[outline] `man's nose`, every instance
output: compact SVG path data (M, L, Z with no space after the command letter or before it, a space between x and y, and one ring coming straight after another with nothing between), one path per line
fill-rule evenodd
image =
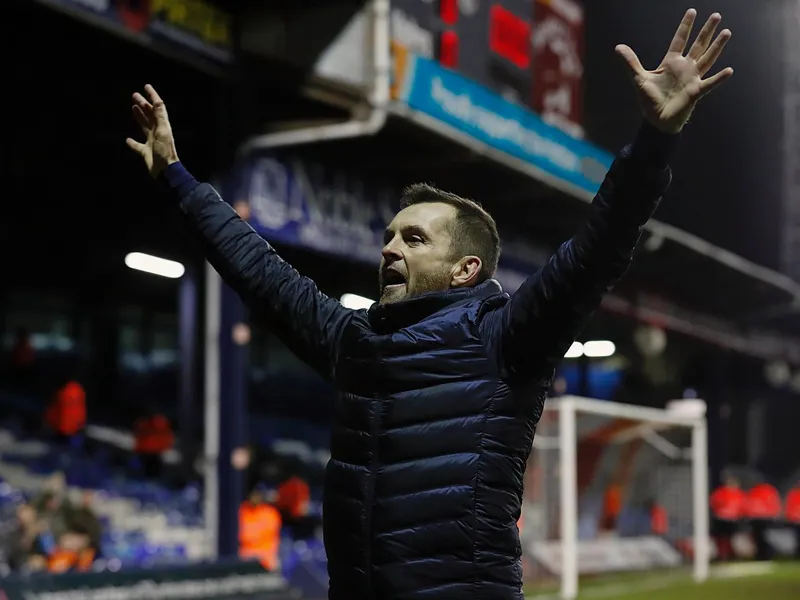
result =
M402 255L396 247L391 243L384 245L382 251L382 255L386 263L391 263L401 259Z

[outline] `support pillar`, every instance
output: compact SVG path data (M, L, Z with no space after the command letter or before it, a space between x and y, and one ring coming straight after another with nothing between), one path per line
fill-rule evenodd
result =
M179 328L179 349L180 357L178 422L179 440L178 446L185 464L190 464L196 448L193 441L197 423L194 416L195 412L198 382L198 314L199 294L197 269L192 265L187 265L185 273L181 279L178 302Z
M228 286L222 285L221 295L219 363L220 367L219 455L218 459L219 485L218 541L220 558L236 556L238 552L238 513L240 505L244 499L245 487L244 472L234 468L231 462L233 451L247 443L247 389L248 351L250 339L246 308L237 295Z

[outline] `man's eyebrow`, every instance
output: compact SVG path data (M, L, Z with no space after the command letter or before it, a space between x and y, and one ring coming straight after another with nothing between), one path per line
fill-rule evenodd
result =
M417 225L408 225L402 228L404 233L410 233L417 234L423 237L428 237L429 235L428 231L421 226Z
M405 225L399 229L405 234L413 234L418 235L426 239L430 238L430 233L426 229L419 225ZM386 243L393 237L395 233L393 229L388 226L384 231L383 239Z

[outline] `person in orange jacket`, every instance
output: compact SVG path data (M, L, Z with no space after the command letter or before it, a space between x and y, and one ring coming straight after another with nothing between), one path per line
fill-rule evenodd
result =
M710 499L710 505L712 516L712 532L718 547L718 558L723 561L733 558L733 553L732 539L738 531L745 516L746 502L746 493L741 489L740 482L735 477L729 476L724 479L723 484L712 493Z
M155 479L161 475L162 463L161 455L174 447L175 436L169 421L164 415L153 410L150 414L136 421L134 425L135 452L141 457L146 477Z
M69 572L85 572L90 570L96 556L96 552L91 546L89 533L79 524L72 524L67 531L58 536L57 544L47 557L47 570L54 574Z
M277 491L277 495L276 506L286 518L290 522L301 518L307 515L309 510L310 496L310 489L308 483L297 475L291 477L279 485Z
M648 503L649 514L650 518L650 527L651 533L657 536L663 537L667 535L669 531L669 515L665 507L658 503L655 499L651 499Z
M746 505L746 511L752 527L753 538L756 548L756 560L770 560L773 554L773 550L765 536L769 527L782 517L782 503L778 490L769 483L763 482L750 489L747 494Z
M239 514L239 556L243 559L257 559L266 570L273 571L279 568L279 552L282 523L281 515L277 508L266 502L263 493L258 489L254 489L240 507Z
M82 385L74 379L70 378L56 391L55 396L45 413L45 422L55 434L57 438L63 441L68 441L83 430L86 424L87 415L86 406L86 394Z
M795 556L800 559L800 481L787 494L785 501L785 519L789 526L793 528L795 532Z
M612 531L616 529L618 519L623 507L623 499L624 491L623 486L619 481L615 481L606 488L603 498L603 506L601 524L602 531Z

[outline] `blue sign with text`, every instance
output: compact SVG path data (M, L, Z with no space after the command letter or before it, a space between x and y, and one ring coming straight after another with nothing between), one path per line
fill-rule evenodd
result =
M446 124L488 146L530 163L541 171L589 194L595 194L615 157L585 141L577 139L546 123L539 117L525 108L508 101L498 94L452 71L445 69L432 60L416 56L411 58L402 83L400 97L411 108Z

